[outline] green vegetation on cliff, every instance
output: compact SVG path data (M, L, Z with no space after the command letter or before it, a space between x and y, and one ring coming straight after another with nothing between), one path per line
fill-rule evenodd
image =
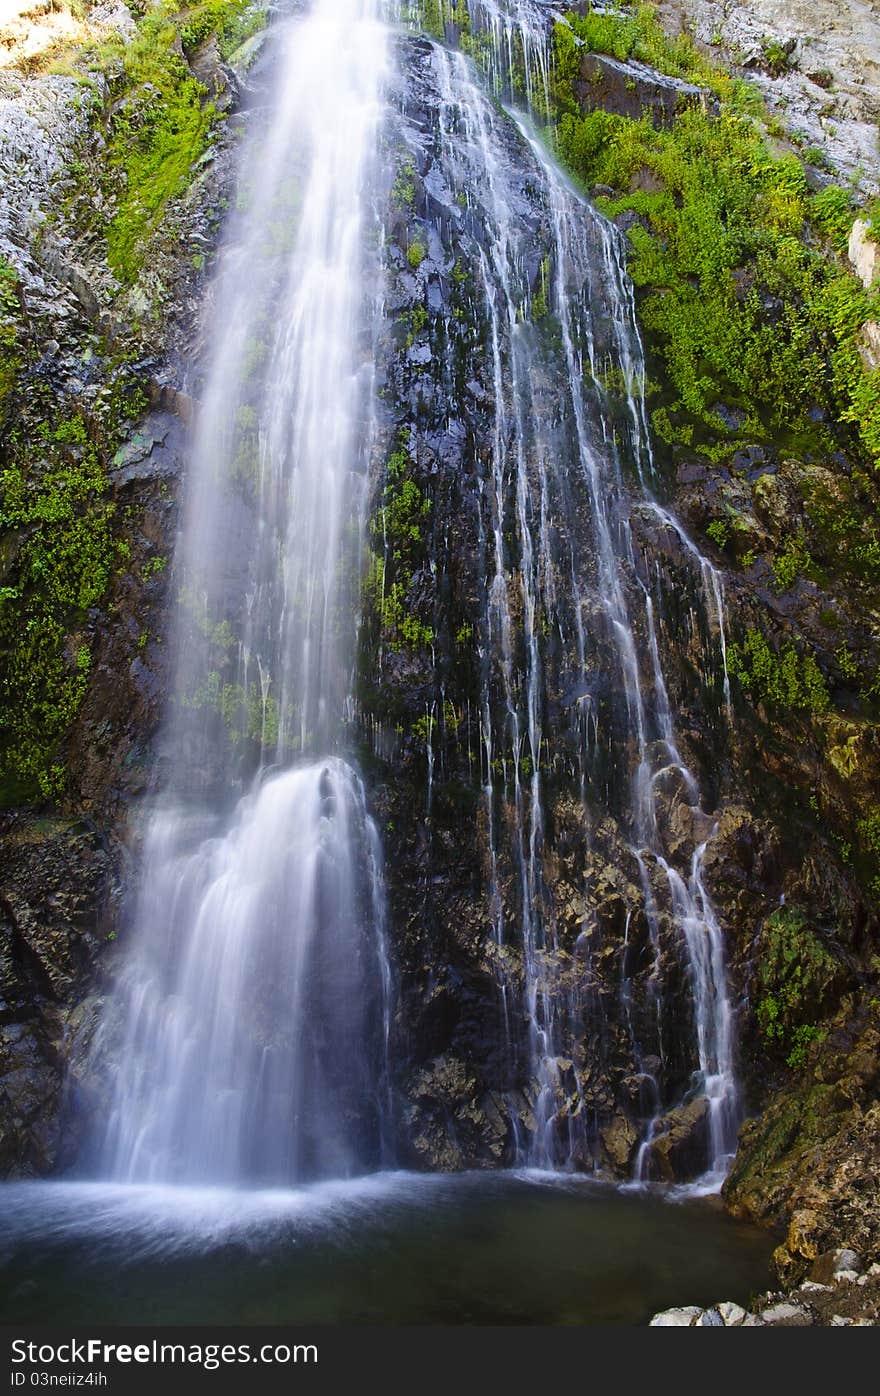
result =
M412 591L414 573L425 556L424 529L432 511L432 502L421 490L412 477L412 464L403 440L400 448L389 457L385 472L385 485L370 528L372 549L364 585L365 602L369 613L378 620L384 642L392 647L415 651L430 646L434 638L433 629L422 620L413 604Z
M20 364L18 349L18 323L19 303L17 289L17 276L15 270L8 261L0 256L0 428L4 420L7 400L13 389Z
M92 628L87 626L88 612L103 600L113 571L127 559L127 548L114 531L114 505L101 445L91 438L89 425L81 415L40 424L33 439L18 427L10 432L0 473L0 537L4 583L0 588L0 802L26 797L38 790L45 796L59 793L65 770L55 758L56 747L73 721L85 695L91 666Z
M804 1065L809 1044L822 1038L822 1030L818 1024L830 990L840 975L840 964L828 950L817 932L809 926L801 913L794 908L782 907L768 917L758 942L758 992L756 1013L760 1031L769 1050L782 1052L789 1067L796 1068Z
M730 675L764 727L786 740L790 723L810 734L820 769L832 762L833 726L842 711L872 723L880 690L877 650L865 620L880 597L876 471L880 466L880 370L874 367L866 328L880 319L880 285L866 290L845 255L854 219L869 215L854 190L831 183L820 152L806 150L767 114L757 90L719 69L687 36L668 38L652 6L632 3L581 15L569 11L555 22L550 136L560 157L605 213L626 230L631 272L650 361L649 397L659 459L674 472L684 463L707 482L693 491L695 524L743 573L756 569L742 594L744 613L731 606ZM849 858L855 849L860 880L877 895L880 861L864 831L871 760L859 745L860 761L817 778L823 799L809 806ZM672 96L662 83L646 81L644 110L620 115L615 69L609 75L592 54L637 60L692 86ZM788 1036L788 1052L798 1055L799 1045Z
M799 655L794 643L788 643L777 655L759 630L749 629L742 643L728 646L728 670L750 693L755 701L786 708L802 709L815 714L825 712L829 705L829 696L825 682L813 656L809 654Z
M704 86L721 98L755 106L755 97L744 84L732 78L699 52L685 33L672 40L659 23L654 5L640 3L628 4L624 1L616 10L613 5L604 6L600 12L588 11L584 16L569 11L557 26L554 35L555 42L557 101L563 109L567 103L569 86L576 73L575 67L582 52L604 53L623 61L634 59L646 64L664 74Z
M159 12L142 19L136 39L129 45L121 45L121 72L118 82L125 94L110 118L108 152L109 164L118 168L123 176L118 208L107 229L108 262L121 281L134 282L140 268L140 243L155 227L170 199L185 188L192 165L204 152L214 117L213 105L205 101L206 91L193 77L180 50L179 30Z
M865 291L839 255L854 217L850 192L831 186L812 193L803 161L794 153L775 154L767 139L753 92L716 69L683 37L673 42L665 36L649 5L632 13L572 16L556 24L554 36L557 139L560 156L587 186L611 190L596 201L611 216L632 214L630 272L641 293L641 320L664 361L673 397L654 413L654 427L666 442L699 443L702 453L722 458L735 440L788 439L818 450L829 449L833 435L814 424L817 407L849 435L858 433L863 451L880 466L880 374L864 365L858 341L863 325L880 312L880 294ZM583 112L575 93L585 52L595 51L645 61L664 73L700 84L707 91L703 103L686 102L668 125L655 124L648 113L640 121L603 110ZM737 409L738 426L731 430L729 413L719 409Z
M140 17L134 38L127 43L120 34L76 56L73 67L86 74L100 72L109 86L106 123L107 139L107 173L116 197L116 209L106 228L109 266L124 284L136 281L150 235L154 233L169 202L185 191L196 165L207 150L218 114L205 85L196 78L187 60L208 40L215 37L219 54L224 59L265 23L265 13L249 0L212 0L188 9L167 0Z

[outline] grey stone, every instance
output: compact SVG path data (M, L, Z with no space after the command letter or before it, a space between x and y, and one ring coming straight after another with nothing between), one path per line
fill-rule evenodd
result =
M811 1316L805 1308L792 1304L783 1302L772 1306L761 1313L761 1317L765 1323L770 1325L805 1326L811 1325L813 1321Z
M859 0L747 0L733 5L724 0L659 0L660 18L669 25L689 28L701 45L711 46L720 57L747 71L772 111L806 145L819 147L832 165L868 192L876 191L880 177L876 131L880 107L880 34L875 6ZM764 48L772 40L791 47L789 67L777 77L766 71Z
M724 1326L742 1326L749 1316L746 1310L734 1302L727 1301L717 1305L717 1311L721 1318Z
M649 1326L656 1327L688 1327L697 1325L697 1320L706 1312L697 1306L684 1306L663 1311L655 1315L650 1321Z
M853 1273L857 1276L862 1271L862 1259L856 1251L846 1248L836 1252L834 1271L835 1276L844 1276Z

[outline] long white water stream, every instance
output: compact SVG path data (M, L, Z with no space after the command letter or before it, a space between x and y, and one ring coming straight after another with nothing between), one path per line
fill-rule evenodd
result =
M247 149L212 320L215 346L201 397L176 566L181 588L175 704L166 740L172 775L146 836L140 892L128 957L97 1051L116 1063L100 1156L101 1168L116 1179L235 1183L350 1176L388 1161L390 1146L388 1051L391 980L386 944L381 850L359 777L340 753L353 664L362 531L372 430L372 328L380 295L374 208L377 136L384 108L389 43L378 0L317 0L279 39L270 120ZM246 792L230 811L229 795L244 786Z

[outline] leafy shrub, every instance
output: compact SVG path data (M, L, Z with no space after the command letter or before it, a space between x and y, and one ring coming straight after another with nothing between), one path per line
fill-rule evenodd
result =
M757 945L757 1021L764 1042L772 1049L784 1053L788 1066L795 1068L804 1065L810 1043L824 1036L816 1022L840 974L840 965L826 947L822 939L797 909L781 907L767 918Z
M741 643L728 646L728 670L751 695L755 701L778 707L807 711L816 716L827 711L830 701L824 678L812 654L800 656L794 644L789 641L777 655L770 647L766 639L758 630L750 629Z

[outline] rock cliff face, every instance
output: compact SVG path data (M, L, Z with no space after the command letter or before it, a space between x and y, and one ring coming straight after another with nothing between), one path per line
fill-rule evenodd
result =
M777 114L787 129L804 138L805 145L817 147L837 170L875 193L879 177L877 125L880 115L880 12L875 0L793 0L750 0L746 3L732 3L728 0L661 0L657 12L670 33L690 32L703 47L718 54L734 68L748 73L759 85L771 111Z
M655 880L649 904L669 908L662 867L642 868L628 843L634 802L628 779L635 743L593 543L593 507L573 438L574 406L561 390L554 413L546 405L567 375L560 324L548 307L552 282L562 271L547 179L515 124L478 112L474 123L489 122L494 181L488 190L468 161L468 131L458 133L460 92L450 98L445 70L430 46L411 44L403 55L405 119L394 158L406 178L395 181L389 237L388 333L379 350L384 372L380 397L389 415L387 455L380 468L372 534L382 586L369 596L362 634L361 703L374 805L382 820L402 993L400 1051L407 1155L429 1167L499 1164L534 1154L543 1090L555 1100L550 1157L629 1175L651 1114L682 1100L695 1067L692 996L681 939L668 908L654 925L643 884ZM685 719L688 764L709 768L723 722L702 678L722 656L707 614L702 575L673 530L663 530L646 568L664 558L703 626L675 682ZM591 309L596 360L617 363L613 316L627 314L607 263L618 243L585 217L582 242L568 247L595 270ZM680 774L670 771L661 802L667 852L685 876L711 821L686 807ZM668 1176L698 1171L708 1152L705 1105L669 1123L670 1137L649 1167ZM534 992L554 1002L553 1029L536 1059ZM521 580L538 531L539 499L545 516L533 600ZM509 268L512 297L522 297L521 327L511 326L497 288ZM577 652L578 606L591 617L586 656ZM530 741L538 728L546 754L533 772ZM600 410L626 417L626 398L609 396ZM528 397L524 408L507 400L507 375ZM627 581L634 615L643 608L637 574ZM517 438L529 460L515 492ZM541 457L549 448L565 463L553 474ZM631 518L639 490L634 484L620 515ZM513 928L531 924L535 953ZM646 622L638 641L647 667L650 653ZM521 723L517 755L508 748L513 723ZM494 506L493 461L502 477ZM498 235L498 206L510 221ZM540 613L540 635L525 613Z
M212 33L181 45L179 81L198 79L199 105L226 111L132 253L118 219L132 210L109 155L122 103L137 115L137 92L117 74L78 77L0 68L2 322L12 379L0 378L3 466L40 465L29 486L94 471L70 518L104 519L97 565L107 579L52 616L62 670L49 699L13 675L8 693L46 718L40 730L13 728L0 823L0 1167L8 1174L49 1173L74 1159L91 1083L80 1078L102 991L123 937L141 809L157 779L155 737L167 684L167 628L177 495L197 381L206 275L232 184L236 128L259 117L260 69ZM835 440L833 451L754 424L726 453L676 441L656 443L662 500L723 576L733 692L731 722L721 694L718 621L686 539L626 481L635 589L648 583L669 600L656 625L684 763L699 776L707 816L696 815L673 771L658 802L670 863L683 871L710 833L702 874L724 932L747 1121L725 1195L736 1213L788 1230L776 1261L786 1282L840 1243L872 1256L877 1246L878 894L880 751L870 682L880 662L874 521L878 491L852 440ZM509 1164L534 1123L540 1085L531 1074L521 955L498 945L493 926L522 917L519 813L508 772L493 772L500 793L487 805L484 725L486 541L479 531L497 417L480 280L490 230L438 151L443 102L427 43L404 38L399 120L388 136L387 316L377 344L384 446L375 464L372 572L366 583L357 719L363 766L386 853L399 1002L395 1032L403 1159L432 1169ZM541 637L547 699L541 726L552 760L545 775L542 898L552 912L559 954L546 969L559 996L557 1072L579 1130L573 1162L630 1177L649 1117L658 1115L647 1172L666 1179L694 1176L705 1158L707 1119L700 1100L685 1100L694 1063L692 987L670 916L651 922L652 884L625 837L629 796L600 761L589 777L605 790L604 814L585 825L580 750L601 746L583 708L587 696L622 743L622 693L601 689L601 652L588 691L574 683L572 657L548 625ZM872 7L768 4L663 3L658 9L670 33L692 25L701 47L755 76L770 103L841 172L877 186L876 95L862 77L880 60ZM584 53L571 93L579 111L650 117L664 131L689 107L715 117L717 102L704 86L607 53ZM521 178L515 213L532 231L528 312L558 356L545 298L553 238L536 182ZM8 512L0 541L0 585L22 598L41 517ZM525 138L508 123L502 153L511 170L531 168ZM667 399L659 346L645 330L649 377ZM128 11L103 9L92 21L130 36ZM624 192L648 200L659 188L647 166ZM747 414L739 401L716 404L737 435ZM647 226L640 208L614 213L622 233ZM595 575L583 560L584 603L597 614ZM607 388L615 412L626 410L609 365ZM735 267L745 301L754 287L749 267ZM773 324L781 306L769 296L761 313ZM588 510L573 488L572 518Z

